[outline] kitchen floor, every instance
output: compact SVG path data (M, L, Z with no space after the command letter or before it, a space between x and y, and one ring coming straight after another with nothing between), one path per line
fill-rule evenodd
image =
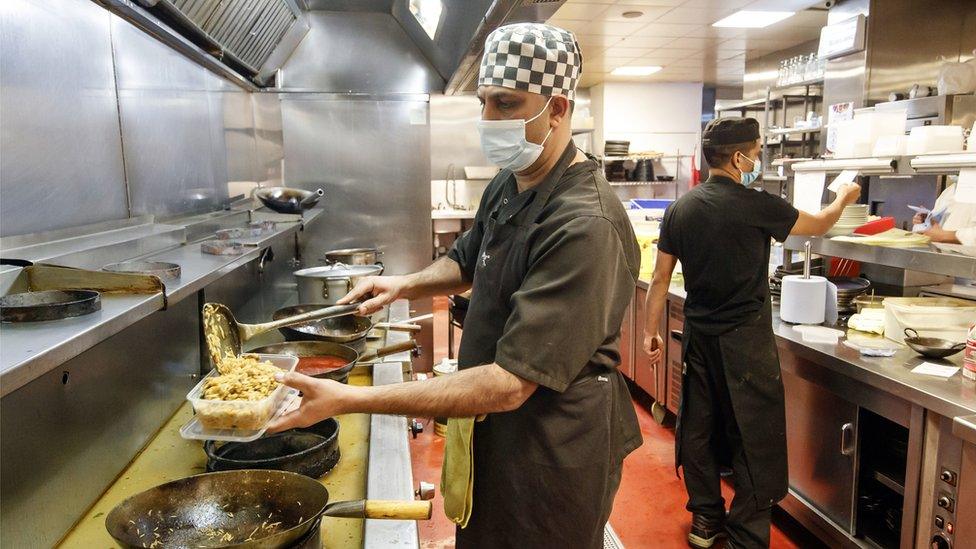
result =
M646 398L637 398L634 402L645 443L625 460L623 476L610 521L625 547L663 549L688 547L684 537L690 525L690 516L684 509L686 495L682 481L675 476L673 465L673 420L662 427L652 419ZM433 433L433 420L425 425L425 431L411 442L414 480L434 483L438 487L432 520L420 523L421 547L428 549L454 548L454 525L444 516L439 484L445 440ZM824 547L784 513L776 512L770 547L779 549ZM447 298L434 298L434 363L447 356ZM725 485L726 499L731 501L731 490Z

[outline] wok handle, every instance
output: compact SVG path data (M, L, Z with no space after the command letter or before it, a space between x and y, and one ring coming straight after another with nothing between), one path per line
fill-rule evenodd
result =
M376 328L394 331L420 332L422 328L419 324L405 323L396 323L382 322L375 325Z
M326 516L341 518L360 518L398 520L429 520L432 515L432 501L367 500L356 500L354 501L342 501L329 504L322 513Z
M905 336L909 337L910 338L918 338L919 336L918 332L915 329L911 328L905 328L904 331Z
M360 357L359 362L366 362L400 352L417 350L419 347L416 341L412 339L406 341L386 346L377 350L369 352Z

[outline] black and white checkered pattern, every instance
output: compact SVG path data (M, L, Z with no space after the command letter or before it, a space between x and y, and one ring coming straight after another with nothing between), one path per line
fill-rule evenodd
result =
M515 23L498 28L488 36L481 65L478 84L518 89L546 96L562 95L573 101L582 68L582 57L578 43L573 33L550 25L530 23Z

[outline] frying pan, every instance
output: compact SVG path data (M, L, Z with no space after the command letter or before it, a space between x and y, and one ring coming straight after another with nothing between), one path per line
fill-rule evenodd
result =
M329 491L316 480L291 472L263 470L238 470L200 474L166 483L135 495L118 504L106 517L106 528L115 540L126 548L177 547L196 547L248 549L275 549L288 547L307 533L322 515L335 517L407 520L425 520L431 517L431 501L395 501L361 500L329 503Z
M916 330L907 327L904 331L905 337L905 343L916 352L921 355L926 357L939 359L951 356L965 349L966 343L961 343L955 344L948 340L938 338L926 337L920 337Z
M100 292L88 290L48 290L32 292L16 293L0 297L0 321L7 322L26 322L55 320L86 315L101 310Z
M345 365L314 376L320 379L331 379L345 384L348 380L348 376L352 369L360 362L364 362L405 351L417 351L419 347L414 339L390 345L361 355L356 349L343 344L325 341L293 341L268 345L251 350L248 352L263 354L283 354L300 357L314 357L333 356L342 358L346 361Z

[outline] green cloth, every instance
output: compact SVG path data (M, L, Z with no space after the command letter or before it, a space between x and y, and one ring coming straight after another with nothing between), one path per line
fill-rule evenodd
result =
M448 418L444 461L442 469L441 489L444 499L444 510L448 518L462 528L466 527L471 516L473 501L473 479L474 475L473 452L473 434L475 417Z

